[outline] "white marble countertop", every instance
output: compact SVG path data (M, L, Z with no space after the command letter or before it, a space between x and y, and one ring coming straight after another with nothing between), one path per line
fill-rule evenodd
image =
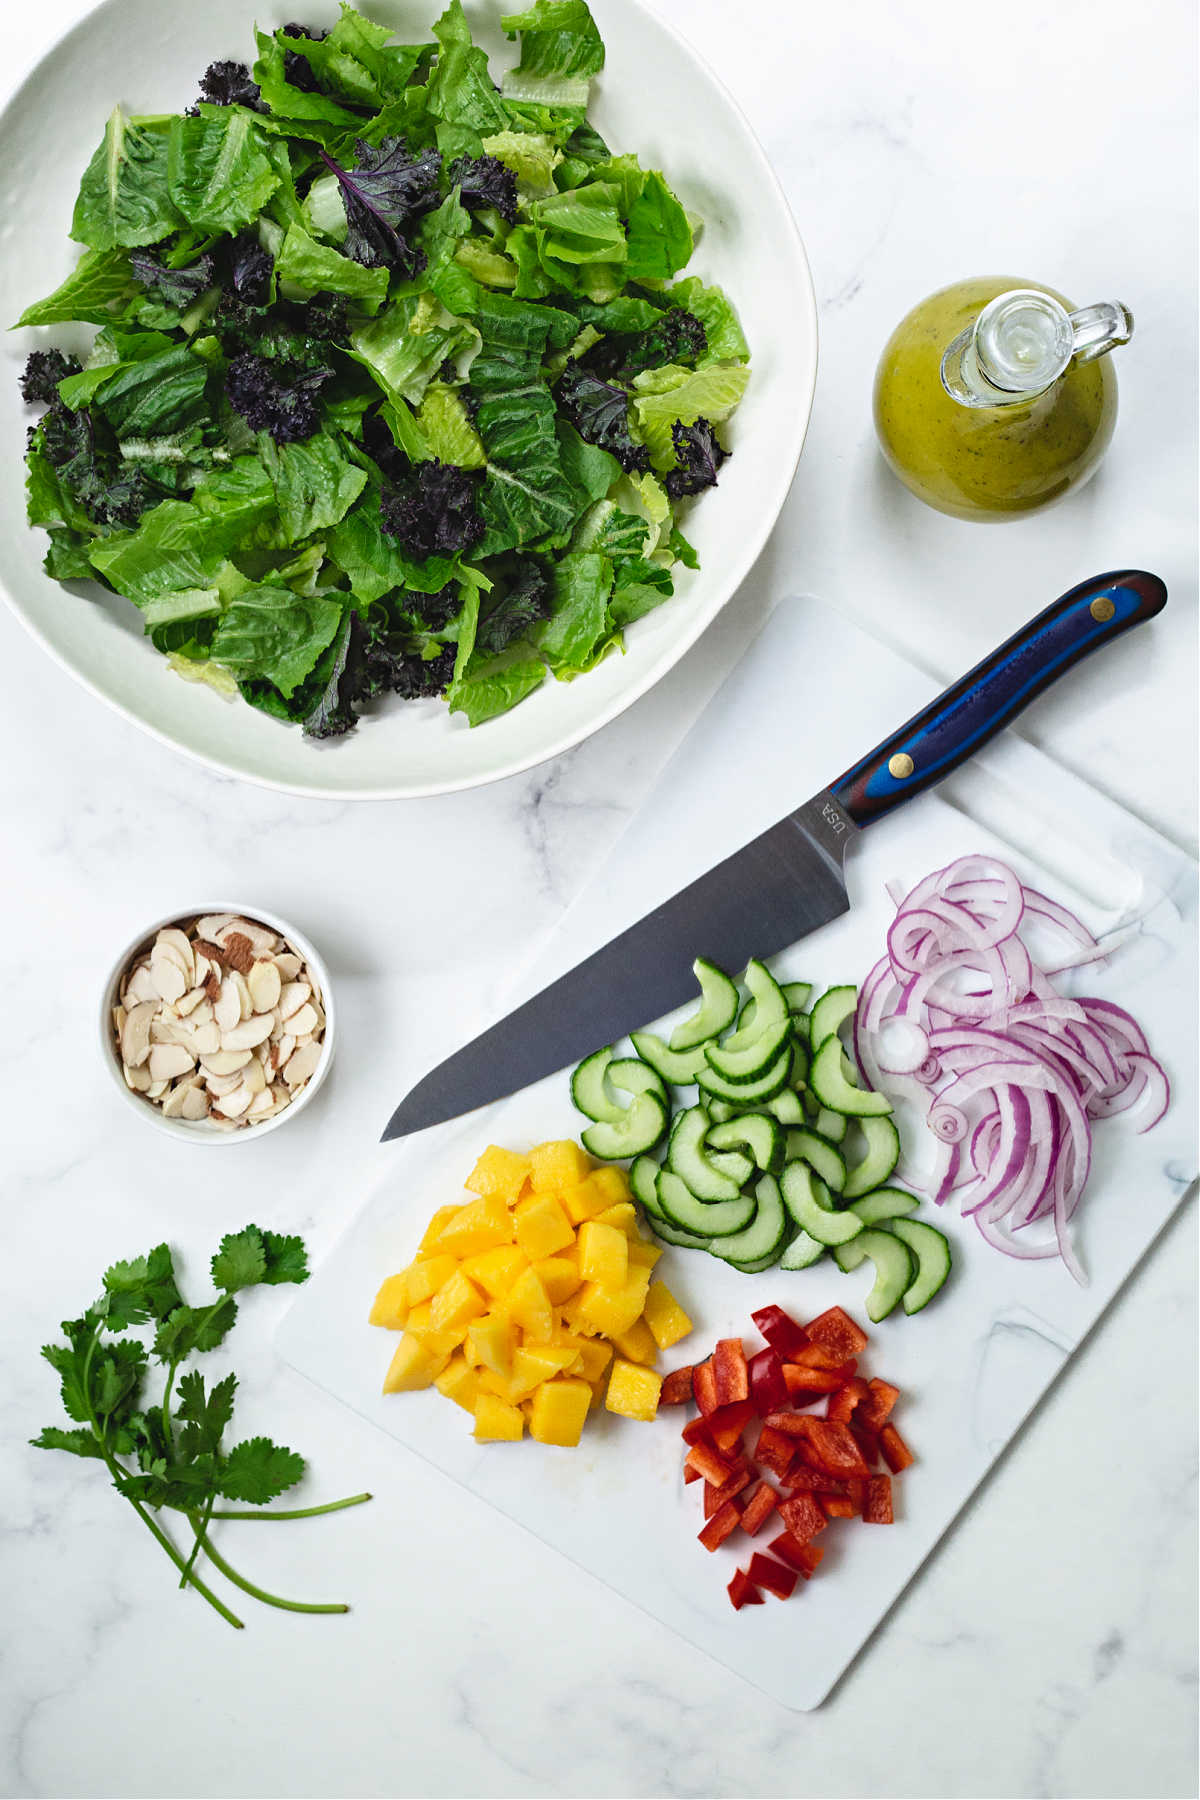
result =
M819 592L945 678L957 673L1053 596L1095 570L1135 563L1161 572L1173 596L1164 618L1036 704L1023 727L1033 740L1195 851L1194 11L1181 0L1060 5L1018 0L1001 16L927 0L816 11L773 0L735 11L719 0L660 0L753 116L802 224L821 306L822 366L809 441L786 513L753 576L693 654L636 709L566 758L501 786L442 800L356 807L289 799L206 774L140 734L70 683L4 613L0 772L7 879L0 894L9 1018L34 1019L31 1043L1 1048L6 1146L0 1557L0 1793L21 1796L709 1795L1170 1796L1195 1793L1195 1206L1187 1206L825 1708L801 1717L760 1697L278 1365L270 1341L287 1292L248 1295L235 1341L242 1428L268 1430L310 1457L313 1498L371 1488L370 1507L265 1533L246 1558L277 1591L352 1600L348 1618L311 1620L255 1609L238 1637L175 1585L165 1561L94 1468L23 1448L57 1403L36 1347L90 1298L105 1262L169 1236L195 1274L221 1234L247 1221L304 1233L318 1258L360 1203L353 1170L427 1055L467 1033L604 854L775 595ZM889 479L874 449L868 404L874 358L896 318L923 293L958 276L996 270L1046 280L1084 301L1117 294L1133 307L1139 332L1121 360L1122 414L1112 451L1093 485L1055 511L1001 529L975 529L923 510ZM260 1144L204 1157L148 1131L113 1100L91 1048L96 990L110 954L140 923L198 895L229 892L292 916L324 949L338 986L342 1046L326 1089L301 1120ZM6 90L84 10L77 0L45 0L6 19Z

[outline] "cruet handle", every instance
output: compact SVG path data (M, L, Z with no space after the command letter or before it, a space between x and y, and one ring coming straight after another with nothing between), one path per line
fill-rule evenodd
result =
M1078 363L1088 362L1129 341L1132 337L1134 324L1131 312L1122 302L1102 302L1079 309L1068 315L1074 338L1073 360Z

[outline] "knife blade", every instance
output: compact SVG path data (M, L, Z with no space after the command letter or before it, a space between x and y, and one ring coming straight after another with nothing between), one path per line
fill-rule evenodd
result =
M779 952L849 910L843 867L846 846L866 827L942 779L997 733L1043 689L1094 650L1162 610L1168 593L1158 576L1131 569L1095 576L1064 595L815 797L715 866L433 1069L402 1099L382 1136L386 1142L455 1118L529 1085L678 1007L694 993L693 959L700 954L732 971Z

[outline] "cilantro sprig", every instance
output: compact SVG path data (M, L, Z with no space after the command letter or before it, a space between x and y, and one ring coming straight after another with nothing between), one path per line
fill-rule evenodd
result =
M347 1612L346 1604L295 1602L265 1591L236 1571L211 1542L213 1520L297 1519L345 1509L371 1498L367 1492L308 1508L267 1511L267 1505L301 1480L307 1464L297 1453L261 1435L224 1445L233 1416L237 1377L231 1374L209 1386L199 1369L184 1365L222 1344L239 1316L237 1295L254 1286L304 1282L309 1274L302 1238L281 1235L252 1224L223 1238L210 1264L216 1298L199 1306L185 1304L168 1244L160 1244L144 1256L113 1264L104 1274L101 1295L79 1318L62 1322L67 1343L46 1345L41 1353L60 1377L62 1402L71 1426L47 1425L31 1444L104 1462L116 1490L126 1499L179 1570L181 1587L191 1586L236 1629L243 1623L196 1572L201 1555L233 1584L262 1603L286 1610L310 1613ZM185 1520L193 1541L185 1556L155 1515L174 1510ZM146 1397L151 1361L165 1368L160 1401L154 1405ZM131 1327L146 1327L151 1341L127 1334ZM243 1503L235 1509L219 1507L221 1499Z

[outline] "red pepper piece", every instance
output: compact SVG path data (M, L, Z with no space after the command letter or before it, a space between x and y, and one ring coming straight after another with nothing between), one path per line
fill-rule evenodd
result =
M752 1321L764 1339L786 1361L808 1343L808 1336L804 1328L788 1314L777 1306L767 1306L751 1314Z
M872 1467L877 1466L880 1459L880 1440L876 1431L852 1423L850 1429L865 1461Z
M865 1522L890 1524L894 1522L892 1498L891 1477L885 1474L870 1477L867 1483L867 1493L862 1515Z
M820 1498L820 1504L827 1518L849 1518L857 1515L858 1510L850 1498L823 1494Z
M684 1480L685 1484L690 1484L702 1479L700 1472L696 1468L688 1467L685 1463L684 1474Z
M710 1361L706 1361L692 1367L693 1396L701 1413L706 1416L716 1410L719 1403L714 1372Z
M801 1404L807 1400L815 1400L820 1394L836 1392L854 1378L857 1367L856 1361L852 1360L829 1368L817 1368L806 1365L785 1363L783 1367L783 1376L789 1395L800 1400Z
M787 1477L787 1486L791 1492L811 1492L821 1495L833 1495L844 1498L850 1491L849 1483L830 1476L824 1471L797 1466L790 1471Z
M869 1390L866 1382L858 1377L853 1377L846 1385L831 1396L826 1409L826 1417L848 1424L857 1408L861 1407L864 1401L869 1400Z
M841 1361L856 1356L866 1348L869 1341L867 1335L839 1306L834 1306L808 1323L805 1329L810 1342L824 1346L832 1352L837 1352Z
M869 1469L849 1427L835 1421L811 1419L807 1436L807 1447L821 1468L838 1477L868 1476Z
M878 1378L872 1378L868 1383L868 1399L859 1408L859 1422L877 1433L887 1421L899 1396L899 1390L891 1384Z
M787 1390L783 1374L783 1363L777 1352L769 1347L751 1358L748 1366L751 1399L759 1416L764 1417L770 1412L786 1405Z
M723 1453L730 1453L740 1446L744 1429L754 1416L753 1404L747 1399L740 1402L721 1406L704 1421L712 1440Z
M833 1351L821 1344L810 1343L785 1360L793 1366L809 1368L830 1368L840 1366L845 1359L837 1351Z
M807 1579L811 1578L824 1554L823 1547L813 1543L803 1543L786 1530L770 1541L769 1548L780 1558L795 1568Z
M746 1570L738 1569L728 1585L727 1590L735 1610L740 1610L745 1605L764 1605L763 1595L750 1579Z
M806 1542L827 1525L826 1516L814 1496L809 1493L801 1493L779 1503L779 1513L788 1531L801 1542Z
M861 1478L850 1478L845 1484L848 1490L848 1496L853 1504L855 1514L862 1514L866 1501L868 1486L868 1481Z
M687 1422L681 1432L682 1439L691 1447L699 1443L712 1443L712 1437L708 1427L708 1420L703 1417L698 1417Z
M805 1437L813 1425L818 1422L813 1415L793 1410L785 1410L768 1415L764 1428L793 1437Z
M752 1536L758 1532L775 1509L778 1496L768 1482L761 1482L754 1490L742 1508L741 1521L743 1529Z
M749 1578L759 1586L774 1594L781 1599L789 1599L795 1588L798 1577L797 1572L780 1564L772 1558L756 1552L751 1559L748 1572Z
M685 1460L685 1467L695 1468L705 1480L715 1486L721 1486L734 1471L734 1465L717 1451L711 1444L699 1443L692 1446Z
M722 1504L740 1494L749 1487L754 1478L754 1472L750 1466L744 1463L739 1467L735 1468L728 1478L714 1491L718 1498L718 1504Z
M894 1426L889 1423L884 1425L879 1438L880 1446L884 1458L893 1472L899 1472L908 1467L914 1460L913 1455Z
M691 1403L693 1396L693 1365L687 1365L669 1373L664 1377L659 1399L659 1406L667 1406Z
M795 1445L793 1439L765 1424L759 1437L755 1453L758 1463L778 1476L781 1480L786 1479L795 1459Z
M741 1516L739 1510L734 1502L726 1501L705 1525L698 1535L700 1541L710 1552L716 1550L739 1525Z
M723 1407L727 1405L747 1401L749 1394L748 1367L743 1344L740 1338L730 1338L717 1341L711 1360L715 1377L718 1402Z

